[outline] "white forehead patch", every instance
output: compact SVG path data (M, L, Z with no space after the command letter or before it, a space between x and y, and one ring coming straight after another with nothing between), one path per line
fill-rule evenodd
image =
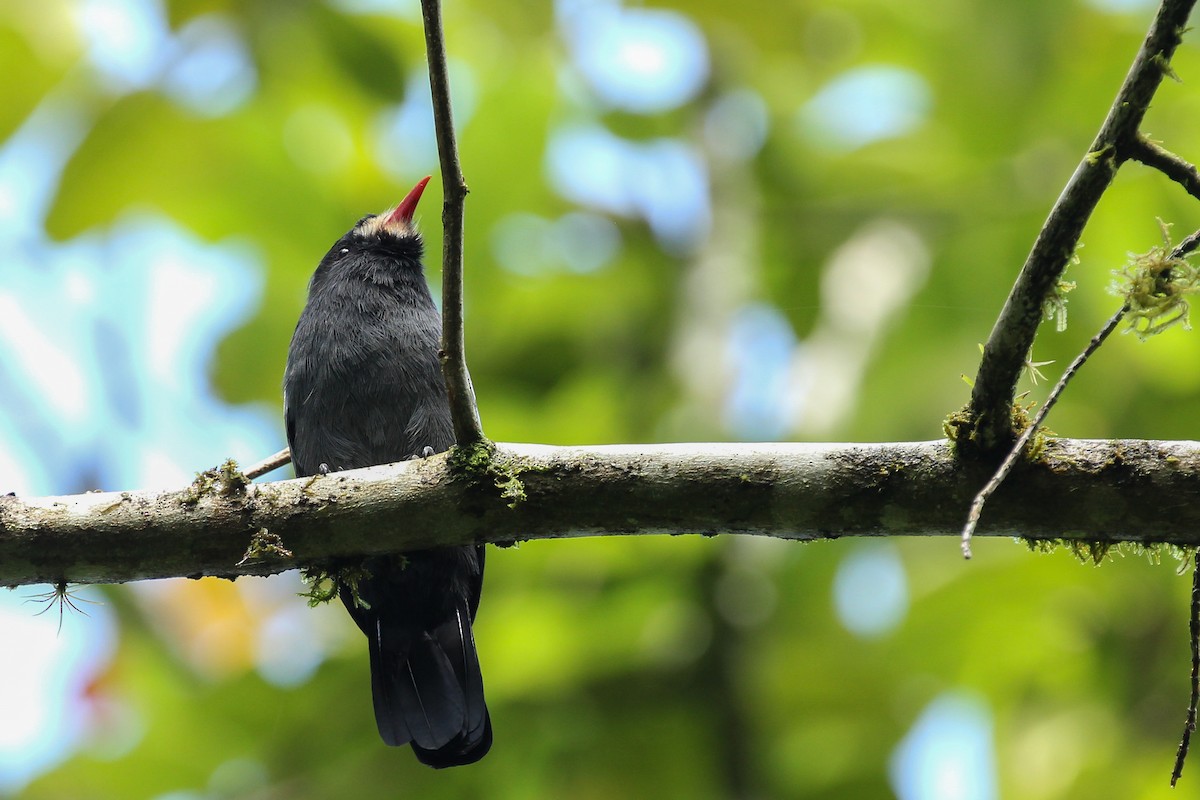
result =
M368 218L354 228L354 233L365 238L375 237L387 234L397 237L402 237L416 235L417 231L414 222L391 221L395 207Z

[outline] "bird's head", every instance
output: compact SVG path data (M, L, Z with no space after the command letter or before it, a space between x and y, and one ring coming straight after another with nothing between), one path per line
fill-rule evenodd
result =
M422 272L423 242L413 220L416 207L430 177L426 177L417 184L398 205L380 214L365 216L333 245L322 260L314 274L310 291L320 290L330 280L359 278L382 284L391 284L398 280L403 280L402 273Z
M412 189L398 205L380 214L363 217L350 234L364 240L383 239L387 237L402 238L418 236L413 221L415 210L425 188L431 177L427 176Z

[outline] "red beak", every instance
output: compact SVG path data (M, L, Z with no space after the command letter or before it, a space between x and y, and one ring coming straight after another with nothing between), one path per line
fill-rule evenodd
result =
M405 197L389 216L383 225L390 226L397 224L406 226L410 225L418 203L427 184L432 176L427 176L418 183Z

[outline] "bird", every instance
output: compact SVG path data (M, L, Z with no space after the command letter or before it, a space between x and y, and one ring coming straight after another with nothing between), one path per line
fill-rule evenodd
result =
M439 357L440 319L423 272L423 241L412 218L429 178L424 178L396 206L380 214L364 216L327 251L312 276L305 305L291 339L284 376L284 416L291 457L298 477L400 461L444 451L454 443L452 419ZM481 545L432 549L365 558L358 579L338 579L338 594L353 620L367 637L374 711L379 735L388 746L411 745L419 762L438 768L476 763L491 747L492 731L472 626L479 604L486 555Z

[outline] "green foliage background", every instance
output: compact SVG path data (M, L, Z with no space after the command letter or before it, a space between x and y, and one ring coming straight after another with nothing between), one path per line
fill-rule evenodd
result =
M821 325L823 268L869 222L897 221L921 237L930 272L872 342L853 398L824 397L820 373L808 402L845 404L825 438L863 442L939 438L942 417L964 404L979 350L1046 212L1090 142L1138 46L1152 9L1113 14L1079 2L711 2L655 3L687 14L707 36L712 61L709 87L677 111L652 115L606 110L570 84L571 66L548 3L450 0L446 9L449 53L474 75L474 106L460 133L468 185L467 248L468 353L486 432L494 439L562 444L732 439L720 416L729 375L679 355L690 324L728 327L732 300L703 293L735 284L738 301L773 305L803 340ZM336 608L312 617L348 629L342 645L305 685L283 690L263 680L243 656L245 632L211 642L231 653L220 670L201 670L178 646L177 612L106 593L121 620L119 652L103 684L140 716L141 735L114 755L97 740L26 789L27 798L228 797L853 797L889 797L888 759L924 708L944 691L973 693L991 710L1000 797L1164 797L1187 698L1187 582L1169 565L1119 555L1098 569L1006 541L981 541L966 565L953 541L900 541L910 605L898 627L873 639L850 634L833 613L832 588L840 563L874 543L613 539L532 543L491 553L477 631L497 740L480 765L438 774L378 742L371 717L365 648ZM259 83L250 101L223 117L196 116L153 89L114 98L89 79L67 4L9 2L0 15L0 62L5 73L0 138L14 131L48 92L70 80L95 108L97 121L67 167L46 226L59 239L110 224L129 208L156 207L205 239L250 241L268 268L266 297L253 319L222 342L210 374L227 401L277 403L286 348L315 261L357 217L395 203L412 184L385 176L368 145L379 109L404 97L407 76L424 58L419 22L310 2L183 0L168 5L172 26L214 11L236 21L252 52ZM556 217L574 208L547 185L543 152L554 128L575 118L595 119L631 141L671 135L696 143L710 163L714 234L734 250L708 283L694 277L717 243L686 254L665 252L642 220L614 217L623 241L617 259L596 273L513 274L494 263L493 229L512 211ZM1074 437L1193 438L1200 366L1196 336L1177 329L1146 344L1118 336L1090 363L1053 413L1051 428ZM1128 165L1087 229L1065 334L1046 325L1034 352L1056 374L1116 306L1104 288L1127 254L1158 243L1160 216L1181 236L1200 226L1200 210L1178 187L1139 165ZM895 64L922 75L933 94L929 115L913 132L851 150L806 137L797 110L848 67ZM715 98L744 87L759 93L767 108L768 138L752 160L730 163L703 149L701 127ZM1175 60L1184 83L1163 86L1145 128L1167 146L1192 157L1200 111L1200 52L1191 34ZM351 143L338 169L327 169L322 136L287 144L287 120L312 107L335 115ZM204 581L176 601L254 628L255 605ZM439 176L423 201L431 277L437 277ZM1192 770L1172 797L1200 796Z

